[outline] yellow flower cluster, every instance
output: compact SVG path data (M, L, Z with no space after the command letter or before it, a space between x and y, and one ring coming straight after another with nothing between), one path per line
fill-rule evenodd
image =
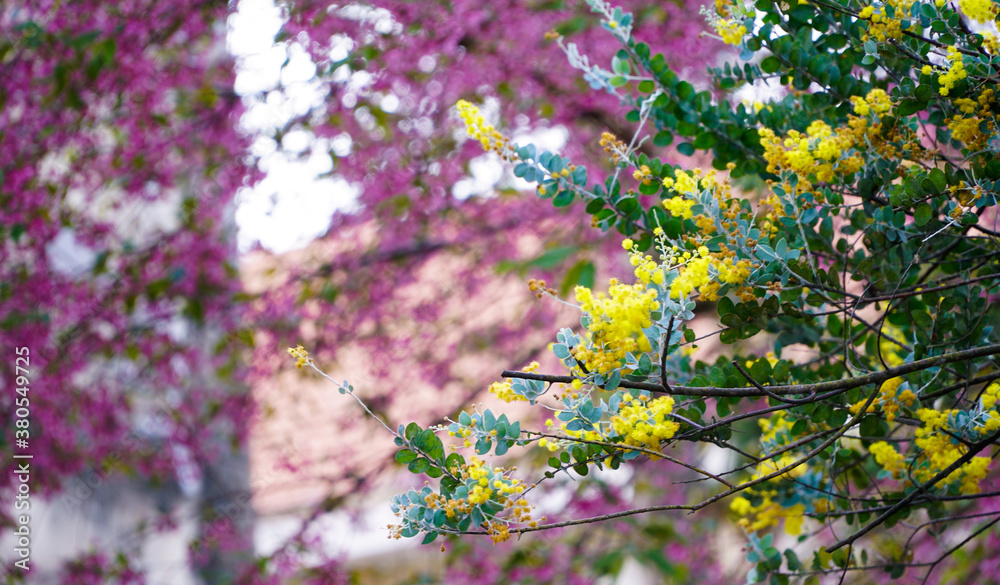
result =
M463 438L463 447L470 448L474 445L470 439L473 434L473 430L469 428L462 428L457 431L448 431L448 435L450 436ZM457 446L451 446L451 450L458 450ZM473 427L475 423L473 419ZM492 392L492 385L490 389Z
M735 262L732 257L726 257L714 264L719 273L719 281L733 285L739 285L745 282L750 275L752 264L749 259L741 259Z
M948 414L957 414L957 410L941 411L930 409L919 409L916 414L923 424L915 433L915 446L922 450L920 457L923 463L914 468L914 477L922 483L929 481L932 477L952 464L966 452L967 448L948 434ZM974 457L970 461L951 473L940 484L949 485L960 481L959 491L964 494L975 494L980 492L979 482L985 477L990 460L988 457ZM996 426L1000 427L1000 419L994 419L998 421Z
M804 179L814 173L818 181L832 182L836 172L850 174L858 171L863 165L863 160L857 156L844 157L845 152L853 148L857 143L857 131L851 127L841 127L834 130L821 120L815 120L804 134L792 129L785 138L779 138L770 128L762 128L758 130L762 145L765 150L764 157L768 164L768 172L777 173L781 170L790 170ZM870 94L872 102L881 106L880 98L873 94L875 90ZM860 102L866 114L870 106L866 100ZM860 107L856 100L855 111Z
M634 397L630 394L624 394L618 414L611 419L611 426L617 435L623 438L622 444L647 448L658 450L661 442L674 436L679 427L678 423L668 419L674 405L673 397L664 396L651 400L642 394Z
M501 155L507 155L510 148L509 140L488 123L480 112L479 108L464 100L458 100L457 107L459 114L465 124L469 135L480 142L484 150L496 152Z
M785 533L795 536L801 533L805 510L805 506L801 503L788 507L784 507L773 501L769 496L765 496L761 504L755 506L747 499L741 496L734 499L730 506L731 510L741 517L739 524L750 533L777 525L780 520L784 520Z
M312 365L312 360L303 346L299 345L295 348L288 348L288 353L296 358L296 368L301 369L306 365Z
M662 228L657 228L655 232L658 243L665 256L662 263L657 263L652 256L644 255L636 249L631 239L623 240L623 247L630 252L630 262L639 281L648 284L662 285L665 281L667 271L675 264L679 269L679 274L670 285L670 296L683 299L696 290L704 300L714 301L718 299L717 293L723 284L738 286L742 284L750 277L753 262L748 259L736 259L736 254L723 244L718 253L711 253L707 246L701 245L694 250L681 251L676 246L668 250ZM697 189L699 184L704 188L714 189L719 187L713 173L702 177L699 169L692 175L679 170L676 174L678 184L692 193ZM691 208L695 202L680 196L664 200L664 204L673 215L689 219L692 215ZM665 179L664 183L675 184L672 179ZM706 217L713 225L714 221Z
M715 11L706 8L702 8L702 13L721 39L727 44L739 47L748 31L744 23L744 18L734 13L734 7L732 3L725 0L715 0Z
M895 377L884 382L879 389L879 396L866 408L867 413L876 412L880 410L884 412L889 422L894 422L902 406L911 407L917 400L916 396L910 389L898 390L906 380L900 377ZM904 338L903 332L899 327L886 323L883 327L879 345L879 351L881 358L888 367L896 367L904 364L906 349L897 341ZM850 407L850 412L856 415L868 399L862 399Z
M890 111L893 106L888 94L884 90L876 88L870 91L863 100L858 96L852 96L851 100L854 107L854 112L859 115L866 116L872 111L878 114L883 114Z
M605 374L618 367L627 353L637 350L649 351L650 346L641 329L652 326L650 313L659 309L656 290L647 290L644 284L625 285L612 278L607 296L600 292L595 296L589 287L576 286L575 296L582 309L590 318L589 330L594 348L590 350L581 345L574 348L575 358L584 364L589 371Z
M869 29L862 39L867 41L873 35L879 42L885 42L887 38L899 41L902 37L901 20L908 15L914 0L886 0L881 6L868 5L859 12L858 17L869 22ZM895 18L890 18L886 10L886 6L893 6Z
M709 275L709 269L712 259L707 257L698 257L690 260L685 264L684 269L672 282L670 288L670 296L682 299L687 297L690 293L707 285L712 281Z
M427 508L443 510L449 519L455 519L458 515L471 513L474 506L484 504L492 500L503 506L502 511L487 521L487 530L495 542L503 542L509 538L509 523L524 523L532 527L538 525L531 517L531 507L526 500L519 496L525 491L525 485L519 480L507 477L506 472L514 470L500 467L490 469L483 461L473 456L470 461L460 467L448 470L465 484L468 494L465 498L447 498L432 492L423 498Z
M951 132L954 139L965 143L968 148L972 150L978 150L984 147L989 136L979 130L980 120L977 116L966 118L960 116L956 116L948 121L947 125Z
M501 381L495 382L488 387L488 391L493 394L499 399L509 403L517 401L528 401L528 398L514 392L512 386L512 380L506 379ZM521 370L524 372L535 372L540 366L536 360L527 365Z
M693 215L692 208L696 202L681 196L677 196L663 200L663 205L670 213L673 216L680 219L690 219ZM665 182L671 179L664 179Z
M884 381L879 390L879 397L867 407L866 412L871 413L881 409L884 413L888 422L894 422L899 412L902 407L912 407L917 400L917 396L908 388L900 391L900 387L905 380L901 376ZM850 412L856 415L868 400L862 399L850 407Z
M716 22L715 27L716 31L725 43L736 46L740 45L744 37L748 32L745 26L734 19L720 20Z
M958 0L959 7L962 12L971 19L981 24L986 24L996 19L998 7L992 0Z
M494 495L506 496L517 495L524 491L524 487L519 480L504 477L505 470L501 468L490 469L478 457L472 457L470 462L462 469L457 472L461 478L466 480L466 485L469 490L468 502L475 504L484 504Z
M947 96L956 83L967 77L962 58L962 54L954 47L948 47L947 52L947 58L950 63L948 70L939 76L940 92L941 96Z
M980 401L983 409L988 410L994 409L1000 396L1000 382L993 382L983 393L980 397Z
M512 388L512 383L509 379L492 383L488 388L489 392L493 394L499 399L505 402L526 401L528 400L524 397L514 392Z
M814 189L812 181L832 182L836 177L843 177L858 172L864 165L865 157L858 155L862 150L866 157L870 151L889 158L904 156L913 161L924 160L928 155L918 136L907 125L898 124L886 128L882 123L882 115L892 111L892 103L885 90L873 89L864 98L853 96L854 114L848 116L848 123L833 129L821 121L812 122L805 133L790 131L787 136L777 136L773 130L764 127L758 130L770 173L794 172L799 180L794 187L786 181L783 185L786 192L812 192L817 201L823 203L822 192Z
M744 301L756 299L752 288L744 285L755 267L753 260L746 258L740 259L737 251L747 247L745 237L738 232L738 218L743 211L739 200L732 197L730 180L718 181L715 169L704 173L700 168L689 171L675 170L672 177L662 179L663 186L675 193L664 198L663 205L673 217L684 220L691 219L700 229L700 236L681 236L682 246L669 246L661 226L654 229L658 248L663 256L659 263L635 250L632 240L623 241L623 247L631 253L630 259L638 281L648 284L662 285L674 269L678 274L671 283L669 293L671 297L684 298L696 291L703 300L718 301L718 294L724 285L734 285L736 295ZM713 253L702 243L718 231L718 225L727 233L727 243L718 243L719 251ZM702 212L695 216L694 209L700 202L711 208L717 204L721 213L718 217Z
M977 109L977 102L967 98L962 97L954 100L954 104L963 114L974 115Z
M877 463L890 473L893 478L897 480L902 479L905 475L906 466L905 459L895 448L885 441L879 441L869 446L869 452L874 456Z
M649 166L645 165L641 165L640 167L636 169L633 173L633 177L638 181L648 184L652 184L652 172Z
M715 183L714 175L708 175L702 179L700 169L696 169L694 173L690 174L684 171L676 171L674 178L667 177L662 180L664 187L671 189L679 193L693 195L697 193L699 189L699 181L702 182L702 186L708 187L710 183Z
M748 259L734 260L735 254L727 248L718 253L710 254L707 247L700 245L697 256L687 252L682 257L686 262L683 269L670 285L670 296L683 299L696 290L704 300L713 301L718 300L718 292L722 283L738 286L744 283L751 274L752 262ZM713 268L718 275L717 280L711 277Z
M624 142L617 138L614 134L606 131L602 133L599 143L606 153L611 155L612 161L615 165L628 158L628 149Z
M962 142L971 150L979 150L984 148L989 137L994 133L996 126L994 117L991 111L991 104L996 102L994 89L984 89L975 101L967 98L957 98L954 103L960 110L961 114L945 120L952 134L953 138ZM980 131L980 126L985 120L987 127L987 132Z
M631 239L627 239L623 241L623 248L630 252L630 262L634 269L634 274L639 281L648 285L651 283L658 285L662 285L665 281L665 271L668 266L662 266L654 260L652 256L642 254ZM662 237L658 233L656 237Z

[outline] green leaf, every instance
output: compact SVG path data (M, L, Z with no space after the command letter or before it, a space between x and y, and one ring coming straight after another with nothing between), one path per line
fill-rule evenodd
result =
M428 456L438 460L444 458L444 449L441 441L432 430L428 429L419 433L412 441L412 445Z
M757 360L750 369L751 376L761 385L767 385L770 381L772 367L768 359L764 358Z
M880 421L877 415L866 415L861 419L860 428L860 435L863 437L870 437L874 438L879 436L880 432Z
M579 247L569 246L550 249L528 263L527 266L543 269L551 269L557 267L571 255L579 250Z
M724 344L731 344L736 342L740 340L740 332L735 329L726 329L720 333L719 337L720 341Z
M916 310L910 311L909 315L915 324L922 329L928 329L933 326L934 318L925 310Z
M916 99L922 102L929 102L933 97L936 89L933 85L925 83L917 86L914 92Z
M686 81L681 81L676 85L675 90L680 101L685 101L690 100L694 93L694 89L692 85Z
M781 65L780 59L776 56L772 55L764 59L760 64L761 70L768 74L773 73L779 70Z
M653 140L653 144L658 147L664 147L668 146L672 143L673 139L673 134L668 131L664 130L659 132L654 136Z
M412 451L408 449L403 449L396 453L395 460L399 463L403 464L407 464L417 458L417 455Z
M681 220L674 218L672 218L662 225L666 236L670 238L677 238L681 236L683 232L683 224Z
M640 357L638 361L638 366L634 373L641 375L648 375L652 368L651 360L648 354L644 353Z
M552 202L555 207L565 207L569 205L574 201L575 195L573 191L567 190L563 190L558 193L555 197Z
M588 260L580 260L567 271L560 288L560 292L561 296L566 296L576 285L585 286L591 289L593 286L595 269L593 263ZM556 356L562 359L569 356Z
M771 377L779 384L787 382L790 372L789 362L785 360L779 360L773 367Z
M916 100L904 100L896 107L895 112L897 116L908 116L924 109L925 102L921 102Z
M699 134L691 145L696 149L706 150L712 148L716 144L718 139L714 133L709 131L707 131Z
M933 213L931 206L926 203L922 203L916 207L914 214L914 221L916 225L921 227L927 224L931 220Z
M721 316L720 321L722 325L729 328L738 329L742 327L744 321L737 314L733 313L728 313Z
M408 470L414 474L418 474L426 472L431 467L431 463L428 459L424 458L419 458L410 462L408 466Z

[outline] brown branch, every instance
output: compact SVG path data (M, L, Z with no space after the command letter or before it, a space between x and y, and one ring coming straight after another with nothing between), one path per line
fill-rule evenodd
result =
M878 384L888 379L947 364L1000 354L1000 343L998 343L918 360L856 377L809 384L778 385L769 387L769 392L778 395L801 394L815 394L857 388L873 384ZM704 397L718 396L733 397L761 397L766 395L756 388L693 387L670 385L673 395ZM505 370L500 374L505 378L516 378L557 383L572 383L576 377L542 374ZM661 384L646 382L634 382L622 379L619 387L665 393L666 389ZM813 401L819 400L819 395Z
M661 349L662 352L660 365L661 385L668 393L673 394L672 389L667 380L666 365L669 345L673 330L675 316L671 314L667 330Z

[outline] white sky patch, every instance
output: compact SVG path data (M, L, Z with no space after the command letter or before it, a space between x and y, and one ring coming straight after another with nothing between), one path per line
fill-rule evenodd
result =
M240 226L239 241L240 249L247 249L257 241L265 248L278 252L303 247L316 238L326 233L334 212L348 212L356 210L358 191L341 178L325 176L332 170L329 141L323 139L317 140L301 136L296 142L310 141L311 153L303 159L280 151L262 159L261 166L267 176L252 188L241 189L237 196L236 222Z
M256 135L250 148L265 176L257 185L239 190L237 197L236 221L239 228L238 242L241 250L248 250L257 242L266 249L279 253L304 246L327 231L334 213L356 210L358 192L344 180L328 176L332 169L331 151L340 156L350 153L350 139L335 138L333 142L324 139L318 140L312 132L294 128L283 135L280 145L267 134L292 120L324 105L329 90L316 76L316 67L307 52L299 45L276 45L274 39L282 24L281 11L272 0L240 0L237 12L229 18L228 49L238 60L235 90L242 95L262 94L263 98L245 97L247 110L241 122L243 130ZM347 56L349 48L342 41L334 44L333 52L341 59Z

